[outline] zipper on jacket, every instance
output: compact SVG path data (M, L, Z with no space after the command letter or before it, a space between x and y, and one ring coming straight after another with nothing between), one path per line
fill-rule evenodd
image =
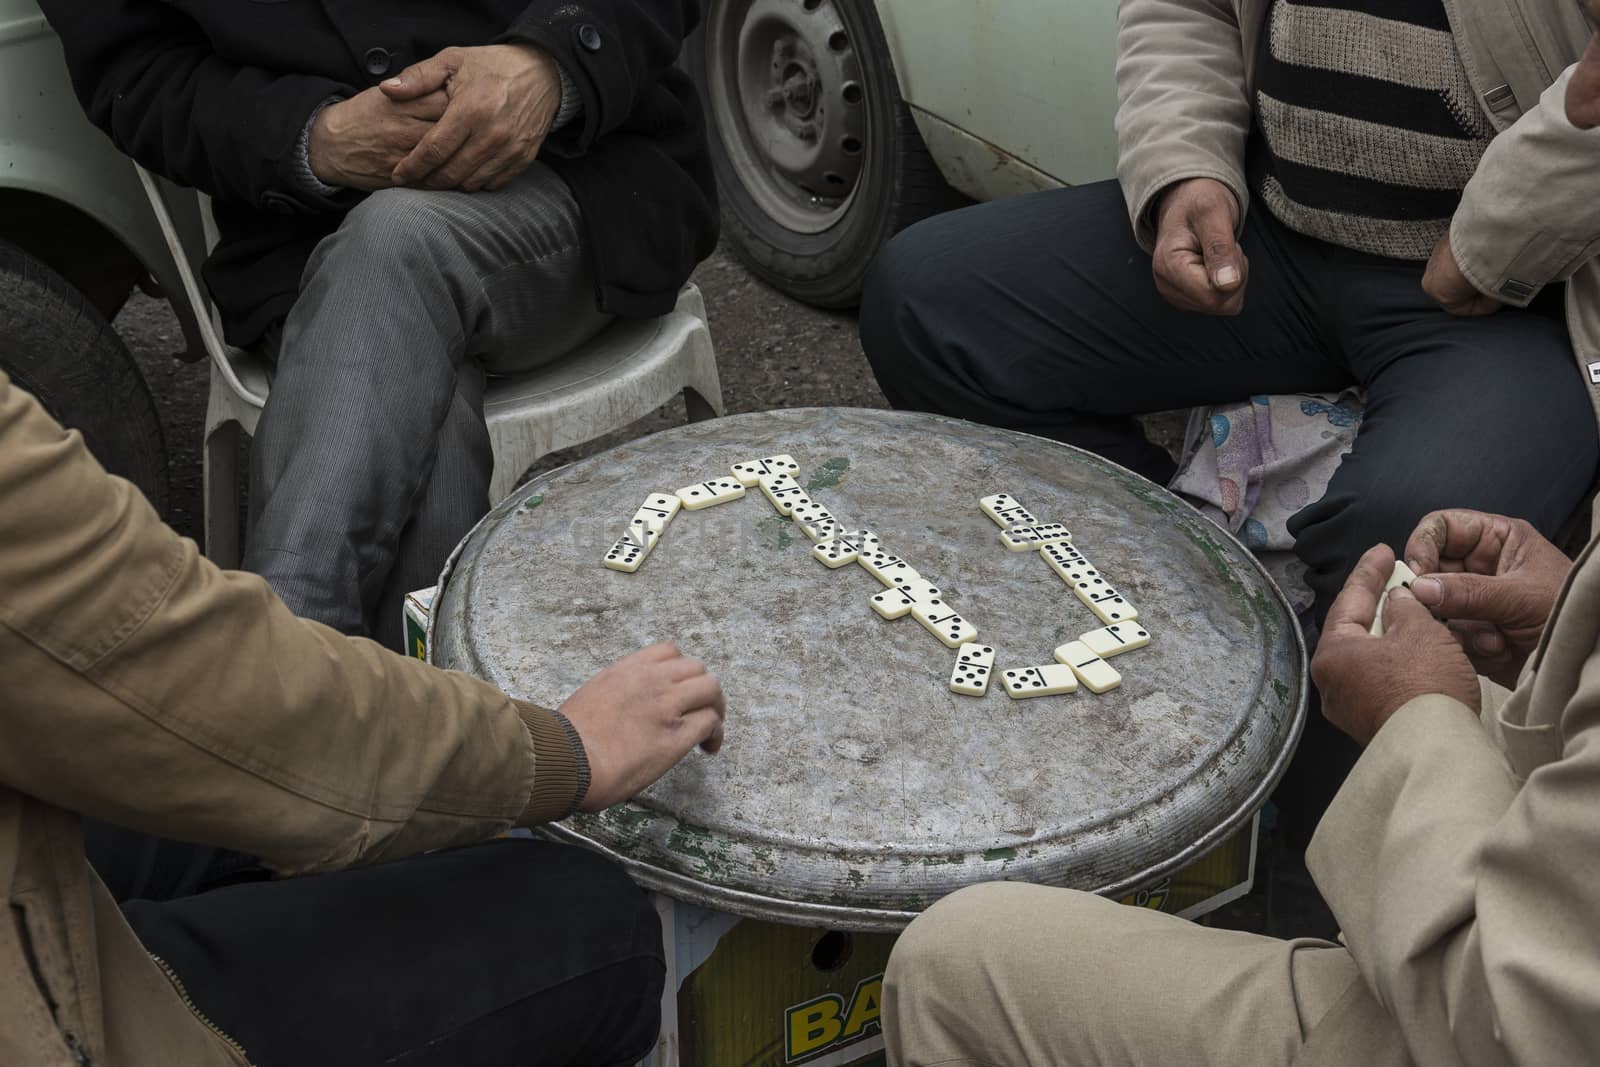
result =
M191 999L183 982L171 966L160 957L150 953L151 958L163 972L171 983L185 1005L194 1016L235 1051L246 1065L250 1067L250 1061L244 1048L206 1016Z

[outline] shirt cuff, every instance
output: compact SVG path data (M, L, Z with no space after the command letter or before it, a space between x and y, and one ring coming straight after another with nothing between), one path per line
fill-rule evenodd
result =
M557 111L551 125L551 131L559 130L568 124L579 115L582 109L582 98L575 82L560 63L555 62L560 82L560 100Z
M513 701L532 738L535 764L533 787L522 816L518 820L519 825L530 826L563 819L577 810L590 786L590 770L583 744L576 730L565 716L529 703Z
M297 145L292 175L301 192L320 198L332 197L343 191L341 187L328 184L317 177L311 167L309 157L311 133L322 111L327 107L344 99L340 96L329 96L315 107L303 128Z

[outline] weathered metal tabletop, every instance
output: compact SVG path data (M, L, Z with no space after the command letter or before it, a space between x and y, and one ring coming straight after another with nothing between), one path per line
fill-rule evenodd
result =
M1298 629L1279 591L1240 543L1163 489L1082 451L1026 435L925 415L849 409L795 409L692 424L639 440L534 479L494 510L460 546L436 601L429 644L434 662L480 675L513 695L555 707L598 669L646 643L671 639L712 666L728 694L727 746L716 758L695 753L635 801L551 829L618 856L641 882L677 897L745 915L858 929L895 929L949 890L1000 877L1117 893L1179 868L1224 838L1260 806L1293 747L1305 704L1305 655ZM935 584L998 653L997 669L1051 663L1053 647L1101 625L1035 552L1006 552L977 498L1002 491L1020 498L1040 520L1066 523L1078 547L1139 611L1153 643L1112 661L1125 680L1117 690L1012 701L996 682L981 700L947 690L955 655L911 618L885 622L868 605L882 586L858 565L829 570L811 558L809 541L753 487L743 500L677 516L640 571L631 575L603 569L600 558L647 495L727 474L730 463L785 452L795 456L807 492L850 526L867 527Z

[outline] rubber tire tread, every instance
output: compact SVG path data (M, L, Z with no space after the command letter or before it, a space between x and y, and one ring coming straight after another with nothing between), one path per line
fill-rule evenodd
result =
M864 71L868 62L880 65L879 81L891 88L887 98L875 91L868 99L875 108L873 141L881 142L885 174L872 174L874 189L861 189L843 219L828 232L847 230L846 238L824 247L808 250L816 237L794 233L769 218L738 184L735 169L722 150L707 87L704 28L697 29L685 51L686 64L703 101L721 200L724 231L734 254L759 278L793 298L820 308L841 309L857 307L865 277L878 250L901 229L930 216L971 202L947 184L921 138L909 108L898 95L898 85L886 39L870 0L830 0L846 14L845 21L865 28ZM876 130L887 124L889 137L880 139Z
M17 386L34 395L54 418L81 433L89 450L110 473L126 478L140 489L160 514L166 515L169 501L169 471L163 431L154 399L134 358L106 319L80 291L44 264L9 242L0 241L0 367Z

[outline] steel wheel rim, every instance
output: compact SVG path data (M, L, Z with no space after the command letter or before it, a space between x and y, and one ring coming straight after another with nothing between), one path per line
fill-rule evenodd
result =
M795 233L820 233L837 224L851 206L863 176L870 126L857 42L832 0L728 0L715 6L706 27L706 60L712 117L731 163L742 185L764 213Z

